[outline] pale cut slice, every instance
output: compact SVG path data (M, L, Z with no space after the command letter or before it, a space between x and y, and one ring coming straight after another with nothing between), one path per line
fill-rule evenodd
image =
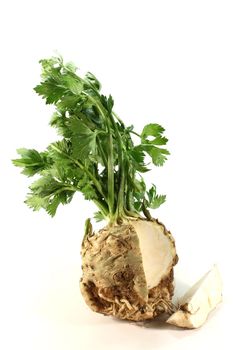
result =
M166 322L175 325L179 327L188 328L197 328L203 325L207 318L209 314L222 300L222 282L220 274L218 269L215 264L212 269L203 276L191 289L186 292L179 302L180 307L178 311L171 315Z
M155 287L160 283L163 278L167 276L171 269L174 264L174 260L176 253L173 241L169 233L166 234L163 226L152 221L146 221L139 220L133 221L131 223L135 230L137 234L139 241L140 250L142 258L143 267L146 279L147 285L148 290Z

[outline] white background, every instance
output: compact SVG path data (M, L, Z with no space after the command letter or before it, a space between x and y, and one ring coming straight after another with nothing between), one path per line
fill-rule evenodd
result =
M78 1L43 1L2 1L0 6L1 64L1 97L0 174L1 188L0 285L1 349L47 350L126 349L217 349L231 339L232 297L232 178L233 54L233 2L224 0L144 1ZM139 133L144 124L151 122L161 123L166 129L171 155L165 166L150 173L149 180L156 183L161 193L167 194L167 203L153 214L164 222L174 235L180 260L175 270L178 295L210 268L213 263L217 263L223 276L224 286L224 302L211 316L202 328L194 331L180 330L156 321L145 327L125 322L121 322L91 312L84 303L79 293L80 261L79 253L85 218L92 214L93 206L89 203L84 202L81 195L77 195L69 206L59 208L57 215L53 220L45 212L33 213L23 203L30 181L19 173L10 160L16 157L15 149L21 147L43 149L56 138L56 133L47 125L52 111L31 89L39 82L40 67L37 60L54 55L54 50L59 51L66 60L72 60L84 71L90 70L101 80L104 94L111 93L115 100L115 109L128 125L134 124Z

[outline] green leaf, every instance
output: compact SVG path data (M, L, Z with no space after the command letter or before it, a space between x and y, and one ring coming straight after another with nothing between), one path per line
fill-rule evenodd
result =
M169 151L164 148L157 147L157 146L166 145L168 139L162 135L165 129L161 126L158 124L149 124L144 127L144 128L141 135L141 144L138 148L146 152L151 158L154 165L158 166L162 166L167 159L167 155L170 155ZM152 140L148 139L152 137Z
M43 197L49 196L53 194L57 191L59 190L60 191L65 185L62 183L54 179L50 173L51 172L45 172L42 177L41 177L33 183L29 187L32 192Z
M46 99L46 104L55 104L59 101L66 95L79 95L83 90L84 83L75 73L75 68L70 62L66 65L63 64L63 61L61 57L54 58L46 60L41 60L40 62L42 66L42 75L43 81L33 89L41 96Z
M58 85L57 84L55 81L51 80L49 81L41 82L39 86L38 84L34 89L37 93L39 95L46 99L46 104L51 104L55 103L59 101L66 91L66 87Z
M41 209L45 209L49 215L53 217L56 213L57 209L60 204L69 204L73 196L74 192L70 191L65 191L65 190L57 195L53 195L45 197L32 193L30 193L25 201L26 204L35 211L37 211Z
M152 136L156 137L161 136L161 134L166 130L163 127L158 124L151 124L153 123L149 124L144 127L141 135L142 139L147 139L148 136Z
M56 213L57 209L59 205L60 203L61 205L61 201L59 197L60 196L54 196L54 197L45 208L45 209L50 216L54 217Z
M52 118L51 116L50 124L51 126L56 128L57 130L58 135L64 136L64 137L68 138L71 136L71 132L67 125L69 120L65 115L65 113L61 113L57 111L58 112L53 113Z
M72 154L74 157L83 161L89 156L95 152L96 148L96 133L91 133L86 135L86 134L73 135L71 141L72 139L73 152Z
M64 65L64 66L66 70L74 74L76 73L77 68L73 62L69 62Z
M63 79L63 84L75 95L79 95L83 90L83 84L82 80L78 79L72 75L71 74L67 74L63 76L62 81Z
M162 136L162 134L165 130L163 127L158 124L149 124L144 127L144 128L141 135L142 143L157 145L166 145L166 144L168 140L166 137ZM151 140L149 140L148 137L155 137Z
M97 222L103 221L105 218L101 211L99 211L94 214L94 218L96 221Z
M91 200L96 199L98 198L96 192L93 187L90 183L87 183L83 188L82 186L82 191L84 195L84 198L87 200Z
M48 204L48 198L44 198L37 195L31 194L29 194L26 199L25 202L29 207L30 208L34 210L32 211L37 211L41 209L42 208L46 208Z
M54 216L55 216L57 209L60 204L66 204L70 203L73 197L74 192L70 191L65 191L64 189L64 191L58 194L54 195L54 197L50 198L50 199L49 203L45 209L46 209L47 213L53 217Z
M137 147L134 147L128 151L128 154L133 166L134 166L134 169L142 173L148 172L150 169L147 168L145 163L144 162L145 154L143 150L140 146L135 146Z
M161 148L160 148L153 146L142 145L142 148L151 156L153 164L157 166L162 166L167 159L167 155L169 155L170 154L168 150Z
M157 195L154 199L154 201L150 204L150 208L152 209L156 209L162 205L166 200L166 195Z
M15 166L22 167L23 169L22 174L23 174L30 177L43 170L46 169L52 165L52 160L48 153L46 152L39 152L34 149L31 149L21 148L17 150L17 152L21 157L22 158L12 160L12 161Z
M168 141L169 140L165 137L160 136L156 137L153 141L149 142L155 145L166 145Z
M43 80L45 80L50 77L56 78L57 76L60 72L63 65L63 60L61 56L55 56L57 57L52 57L48 59L42 59L38 62L41 64L42 69L41 76Z
M89 128L80 120L76 118L72 118L70 122L70 130L72 130L72 134L73 134L71 138L73 150L73 156L83 161L91 154L95 153L96 151L96 131L93 132L90 128Z
M142 206L144 201L146 190L146 184L144 180L141 175L140 180L139 180L136 178L134 179L133 184L134 192L133 190L134 203L135 209L140 212L142 210Z
M111 113L114 105L114 103L113 99L111 95L110 94L107 100L107 108L109 112L110 113Z
M70 155L71 157L72 151L72 145L70 141L71 140L63 139L62 140L55 142L51 143L47 148L47 150L53 160L53 161L57 162L58 161L63 161L70 164L71 162Z
M82 102L82 99L80 99L80 96L74 95L65 95L61 97L59 102L57 104L58 110L63 112L70 111L72 112L79 107L80 102Z
M26 200L26 204L34 210L38 210L42 208L46 210L51 216L55 215L57 208L59 204L66 204L70 202L76 189L73 185L73 181L68 182L67 176L64 177L65 173L61 173L60 169L53 166L53 168L42 172L42 176L30 185L30 189L31 191Z
M106 96L102 95L100 97L100 100L105 109L110 113L112 112L112 110L114 103L112 96L110 94L108 98Z
M100 116L98 110L94 107L96 106L90 106L92 107L84 108L82 111L82 113L86 116L89 121L91 121L94 126L94 127L101 128L103 124L103 121Z
M154 209L158 208L161 205L166 201L166 196L164 195L157 195L156 191L156 187L154 184L147 193L148 199L147 203L149 208Z
M85 76L85 80L92 86L99 91L100 91L101 87L101 85L97 78L91 73L89 71Z

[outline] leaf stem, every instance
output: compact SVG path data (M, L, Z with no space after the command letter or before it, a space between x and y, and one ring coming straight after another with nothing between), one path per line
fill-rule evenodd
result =
M107 201L108 203L110 216L112 216L114 212L114 166L113 145L113 141L112 137L111 126L109 122L109 117L97 100L96 100L91 96L84 91L83 90L84 96L85 94L98 109L100 112L106 123L107 129L109 136L109 149L107 165L108 179L108 197ZM96 92L95 88L94 91Z
M141 137L141 135L140 135L136 132L132 130L129 132L139 137L140 139Z
M101 143L98 137L95 139L97 140L97 144L101 154L103 161L105 167L107 168L107 158L104 151Z
M118 193L117 205L116 209L117 215L119 217L124 210L124 203L125 183L125 164L123 154L123 146L122 139L120 134L116 123L113 116L111 115L110 114L110 119L115 132L118 149L118 167L119 165L118 174L118 184L119 182Z
M114 169L113 150L113 143L111 131L109 126L108 124L109 130L109 147L108 164L108 168L107 166L108 172L108 199L109 211L110 215L113 215L114 211Z

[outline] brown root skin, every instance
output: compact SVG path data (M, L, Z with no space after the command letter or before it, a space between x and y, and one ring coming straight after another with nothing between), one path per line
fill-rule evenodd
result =
M151 319L164 312L172 313L173 307L171 300L174 291L173 280L173 267L178 261L175 249L175 244L170 232L166 230L165 226L156 220L153 220L153 224L161 226L164 229L160 232L170 240L170 248L174 257L167 272L156 286L148 290L139 244L139 240L136 232L131 222L104 228L96 234L91 233L86 235L82 247L82 265L83 275L80 282L81 291L86 303L93 311L123 319L138 321Z

